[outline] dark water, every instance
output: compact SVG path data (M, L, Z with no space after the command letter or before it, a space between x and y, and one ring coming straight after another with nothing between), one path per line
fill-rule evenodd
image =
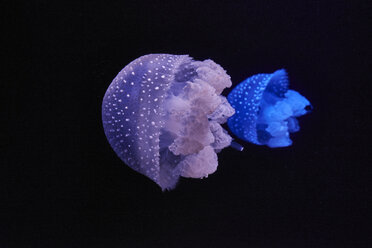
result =
M9 2L1 18L5 28L1 38L7 43L3 48L1 91L5 96L2 135L0 185L0 247L207 247L315 247L372 247L369 216L371 207L370 108L371 35L369 26L371 7L367 1L188 1L181 4L174 1L39 1ZM101 102L107 87L118 72L133 59L149 53L188 54L198 60L210 58L224 67L235 85L252 74L269 73L281 68L286 68L293 89L302 93L314 106L312 113L300 118L301 131L290 136L295 144L288 148L271 149L246 143L243 153L227 148L220 154L218 171L204 180L182 179L175 191L163 193L157 185L123 164L110 147L104 135L101 122Z

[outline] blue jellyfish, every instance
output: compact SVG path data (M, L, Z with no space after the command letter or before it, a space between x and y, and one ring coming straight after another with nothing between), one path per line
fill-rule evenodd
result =
M285 69L280 69L271 74L257 74L248 78L235 87L228 96L229 102L236 112L233 116L228 119L228 125L231 131L239 138L258 145L266 145L270 147L285 147L293 144L288 134L299 131L299 126L297 117L304 115L312 108L309 101L297 92L293 90L288 90L289 82Z
M234 114L234 110L221 94L224 89L231 86L231 80L222 67L211 60L196 61L187 55L149 54L136 59L123 68L114 79L106 91L102 105L102 120L105 134L112 148L122 161L136 171L148 177L160 186L163 190L174 188L180 176L195 178L203 178L216 171L218 164L217 153L231 144L232 139L221 126L228 118Z

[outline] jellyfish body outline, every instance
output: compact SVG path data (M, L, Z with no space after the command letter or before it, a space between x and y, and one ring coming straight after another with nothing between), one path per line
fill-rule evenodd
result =
M272 148L289 146L293 143L288 134L299 131L299 124L297 118L309 112L309 108L313 108L307 99L297 92L289 89L289 82L287 74L283 68L270 74L264 73L253 75L242 82L232 89L227 98L232 107L236 110L236 113L228 119L228 125L230 130L239 138L245 141L258 145L266 145Z
M134 170L146 176L158 184L163 190L174 188L180 176L200 178L205 177L214 172L217 167L217 152L230 145L232 139L221 126L234 112L225 97L220 95L223 89L231 86L231 80L222 67L210 60L196 61L187 55L149 54L136 59L123 68L111 83L105 94L102 105L102 118L105 134L112 148L121 160Z

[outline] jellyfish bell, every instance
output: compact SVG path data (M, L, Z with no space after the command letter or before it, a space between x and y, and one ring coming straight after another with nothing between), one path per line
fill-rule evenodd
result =
M111 146L120 159L133 169L154 181L164 190L174 188L180 176L184 177L203 178L216 171L218 164L217 153L231 144L232 139L221 126L235 112L226 99L220 95L225 88L231 86L231 80L222 67L211 60L196 61L187 55L149 54L136 59L126 66L114 79L106 91L102 105L102 116L104 131Z
M266 145L270 147L285 147L293 144L288 134L299 131L299 124L296 118L309 112L311 105L308 100L296 91L288 89L289 83L286 71L282 69L270 74L257 74L248 78L235 87L228 96L228 100L231 105L236 111L234 115L228 119L228 126L233 133L241 139L259 145Z

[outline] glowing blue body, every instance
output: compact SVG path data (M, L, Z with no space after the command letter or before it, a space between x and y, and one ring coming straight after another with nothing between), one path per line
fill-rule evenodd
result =
M228 119L228 126L233 133L241 139L259 145L266 145L270 147L285 147L293 144L289 137L289 133L296 132L300 129L296 117L306 114L311 106L309 101L297 92L288 89L289 83L285 69L280 69L271 74L257 74L248 78L235 87L228 96L229 102L236 112L233 116Z

